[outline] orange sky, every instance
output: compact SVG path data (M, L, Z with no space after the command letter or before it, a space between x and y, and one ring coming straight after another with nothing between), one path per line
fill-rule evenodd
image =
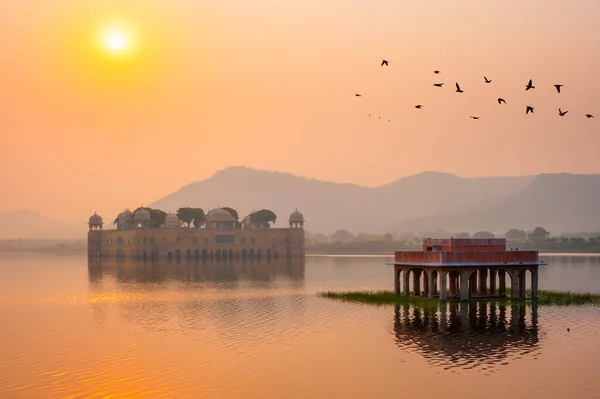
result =
M600 2L593 0L570 2L552 0L485 2L479 0L381 1L315 1L151 0L94 2L77 0L5 0L0 3L0 148L0 210L33 209L56 219L85 219L94 209L107 213L152 202L188 183L210 177L216 170L235 164L277 170L328 180L351 182L372 186L427 169L449 172L464 176L532 174L542 172L600 173L600 79L596 78L600 67ZM98 31L116 21L137 33L136 53L125 59L101 51L94 40ZM531 77L537 89L525 93L524 86ZM524 116L525 104L536 107L535 115ZM466 93L453 93L454 81L459 81ZM564 93L557 95L552 84L564 83ZM388 69L378 66L382 57L391 61ZM498 95L508 100L505 107L495 103ZM558 107L571 111L561 119L557 114ZM432 88L434 81L446 82L443 89ZM412 108L417 102L425 106L422 111ZM585 119L584 113L596 114L596 119ZM482 117L477 121L469 120L469 114ZM483 74L494 82L483 84ZM431 70L443 70L438 77Z

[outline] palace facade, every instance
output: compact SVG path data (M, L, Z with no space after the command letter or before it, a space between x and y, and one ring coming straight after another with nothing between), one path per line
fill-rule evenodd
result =
M229 212L223 209L216 209L208 211L203 228L188 228L173 214L168 214L164 224L159 227L151 227L152 220L149 212L141 207L134 213L128 210L123 211L115 221L117 228L112 230L104 230L103 218L95 213L89 218L88 247L88 257L93 258L113 258L146 260L167 259L188 259L225 261L237 259L241 260L291 258L305 257L304 216L296 210L289 216L287 228L276 228L252 225L248 216L239 224Z

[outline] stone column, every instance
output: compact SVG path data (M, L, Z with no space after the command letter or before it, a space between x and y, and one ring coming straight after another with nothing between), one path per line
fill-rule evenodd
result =
M520 280L519 276L518 271L513 271L512 275L511 276L511 298L514 299L518 299L520 294L519 285Z
M456 277L456 273L452 272L448 272L449 276L449 286L450 294L451 296L455 296L457 291Z
M506 271L504 270L500 270L498 271L499 285L499 295L502 296L506 296Z
M415 270L417 269L413 270L413 289L414 295L419 296L421 291L420 288L420 279L422 271L421 269Z
M531 287L532 299L537 299L538 297L538 269L536 265L536 269L532 271L531 278Z
M408 269L404 269L403 273L403 277L402 275L404 281L403 286L404 294L406 297L410 296L410 284L409 286L410 269L406 268Z
M427 270L425 270L422 272L423 278L423 290L425 295L428 296L429 296L429 279L429 274Z
M426 276L427 274L431 274L432 275L428 277L428 296L431 300L432 299L435 297L436 291L435 284L435 280L433 275L433 271L429 271L429 273L426 270Z
M490 295L492 296L496 295L496 284L497 270L495 269L490 269Z
M440 271L442 272L439 272L440 278L440 300L442 301L446 301L447 299L447 285L446 283L448 272L444 271Z
M526 297L526 270L521 270L519 273L519 297L523 299L527 298Z
M469 278L469 288L468 288L470 293L476 293L477 291L477 278L478 272L477 270L473 271L469 270L470 273Z
M469 279L470 281L469 274L472 272L469 270L461 272L460 285L460 299L461 301L468 300L469 298Z
M479 275L479 279L478 277L479 283L479 293L483 295L487 295L487 278L488 272L487 268L483 268L485 269L481 269L478 271Z
M396 295L399 295L400 293L400 283L401 269L400 269L397 267L395 267L394 272L394 291Z

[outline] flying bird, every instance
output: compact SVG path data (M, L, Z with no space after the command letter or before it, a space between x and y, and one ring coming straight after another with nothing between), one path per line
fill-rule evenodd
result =
M559 115L562 116L564 116L567 112L568 114L568 111L564 111L564 113L559 107Z
M502 98L498 98L498 103L501 104L503 103L506 104L506 101Z
M534 107L528 106L526 106L526 114L530 113L528 112L534 113Z
M421 105L415 105L415 108L420 109L422 109L423 106Z
M564 85L558 84L554 85L554 86L556 89L558 93L560 93L561 87Z
M589 118L593 118L595 117L591 114L586 114L586 116L589 120Z
M385 66L384 65L388 66L388 61L384 59L385 60L382 60L381 66Z
M362 95L357 93L357 94L354 95L357 97L362 97Z
M480 118L477 116L470 116L471 119L475 119L476 120Z
M434 83L433 86L438 87L442 87L444 83Z
M533 89L536 87L532 85L532 80L531 78L526 86L526 91L532 89Z
M462 91L458 83L456 81L456 92L461 93L463 93L463 89Z
M438 74L442 72L438 70L437 70L432 71L436 74Z
M485 83L491 83L492 81L487 79L487 78L488 77L484 76Z

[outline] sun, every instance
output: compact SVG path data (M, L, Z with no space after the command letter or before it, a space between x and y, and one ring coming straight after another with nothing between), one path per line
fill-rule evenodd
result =
M105 38L104 43L107 49L111 51L118 52L123 50L127 48L129 44L129 41L126 35L122 32L108 32Z
M124 59L128 59L136 53L139 42L138 36L135 29L130 24L120 23L112 23L108 24L104 24L97 32L96 39L101 53L115 60Z
M103 43L106 49L111 52L116 53L123 52L130 48L131 44L131 40L125 32L121 31L109 31L104 34Z

